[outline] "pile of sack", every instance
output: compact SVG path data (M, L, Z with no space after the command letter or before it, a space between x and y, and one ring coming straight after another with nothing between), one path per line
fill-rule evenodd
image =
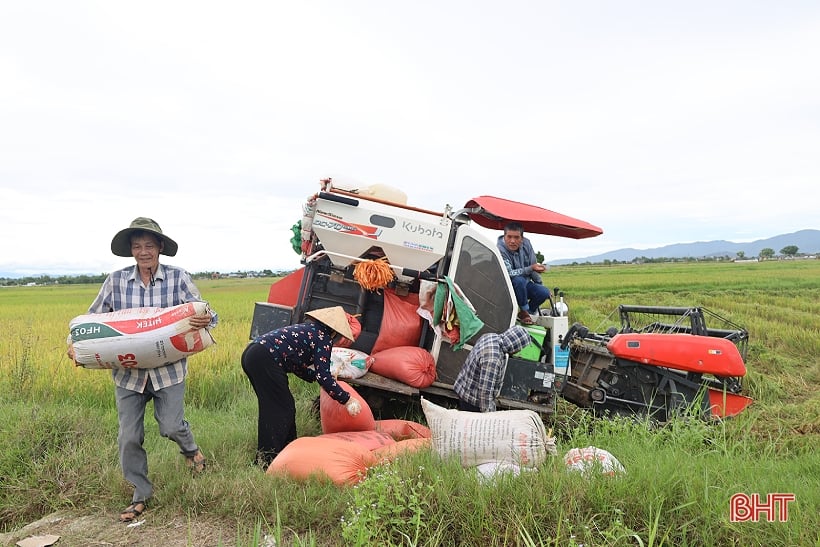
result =
M274 459L265 472L270 475L283 475L302 480L315 476L327 477L338 486L354 485L366 477L368 469L382 463L389 462L406 453L430 448L431 431L427 426L413 421L397 419L377 420L363 397L344 381L337 380L341 386L360 402L362 410L355 416L350 416L345 407L332 399L322 390L319 403L322 435L300 437L288 444Z
M483 413L468 412L444 408L422 398L422 407L432 435L432 449L443 458L457 457L464 468L474 468L482 478L492 478L502 473L518 474L522 472L535 470L549 458L557 454L555 438L548 434L539 414L529 410L506 410ZM567 470L582 473L588 476L594 471L609 475L626 472L620 462L608 451L592 446L582 448L572 448L563 456Z

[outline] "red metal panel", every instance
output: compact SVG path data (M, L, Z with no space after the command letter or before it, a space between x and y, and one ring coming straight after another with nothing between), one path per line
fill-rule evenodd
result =
M712 415L718 417L727 417L737 415L753 402L752 398L737 394L727 393L713 388L709 388L708 393L711 410Z
M516 221L522 224L525 232L529 232L578 239L593 237L603 234L602 229L587 222L539 207L492 196L479 196L468 201L464 208L480 208L480 211L468 214L471 219L482 227L501 230L508 221Z
M698 373L707 373L723 377L740 377L745 375L746 369L741 355L736 346L729 340L722 338L684 334L643 333L617 334L607 344L607 349L617 357L651 365Z
M300 268L274 283L270 286L267 302L287 306L292 308L296 306L298 295L304 272L304 268Z

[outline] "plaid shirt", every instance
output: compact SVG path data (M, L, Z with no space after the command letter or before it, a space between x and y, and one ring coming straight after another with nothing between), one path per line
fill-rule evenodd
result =
M330 371L332 348L332 332L330 328L321 323L308 322L283 327L256 337L254 342L266 347L271 353L276 364L286 372L292 373L308 382L316 381L329 396L341 404L346 404L351 395L337 383Z
M88 313L104 313L139 307L169 307L189 302L202 301L200 293L187 272L181 268L160 264L154 275L154 285L145 286L139 277L136 265L113 272L107 276L96 298L89 308ZM149 377L155 389L160 389L183 382L187 374L187 360L184 358L173 363L152 369L112 369L112 376L116 385L122 388L143 393ZM212 312L211 327L218 321L217 315Z
M526 329L520 326L515 326L500 334L490 333L482 335L473 347L455 381L454 390L460 399L477 407L483 412L496 411L496 401L501 389L507 362L507 354L512 354L526 347L531 341L529 333Z

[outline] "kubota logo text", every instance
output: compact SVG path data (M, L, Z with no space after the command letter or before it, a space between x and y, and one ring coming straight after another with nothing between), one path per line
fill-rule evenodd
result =
M419 223L413 223L405 220L402 224L402 228L407 231L411 233L442 239L444 233L437 229L425 226Z

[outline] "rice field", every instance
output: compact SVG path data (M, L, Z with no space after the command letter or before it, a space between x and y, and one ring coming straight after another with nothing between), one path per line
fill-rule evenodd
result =
M189 537L204 520L220 531L204 545L262 545L265 534L283 545L678 545L820 545L820 455L820 260L796 260L752 263L699 263L552 267L544 282L565 292L571 319L597 329L618 321L611 315L619 303L705 307L745 327L751 333L745 387L756 402L742 416L716 424L680 421L659 429L638 420L596 420L565 403L550 426L560 431L558 456L538 471L486 484L469 471L427 452L395 462L391 468L375 471L362 488L345 490L321 481L302 483L267 476L251 464L255 443L256 401L238 363L248 338L255 301L265 301L271 279L197 280L200 290L221 318L213 333L217 344L191 358L186 405L189 420L212 465L207 476L192 482L180 473L182 463L172 443L160 438L149 416L146 443L158 492L157 503L148 514L158 521L182 517L189 520ZM109 372L76 368L64 354L68 321L86 311L98 288L95 284L0 288L0 405L0 532L9 532L56 510L116 515L131 491L119 474L116 450L116 414ZM729 499L735 493L765 494L775 492L795 494L785 522L730 522ZM566 473L560 455L571 447L598 446L615 454L627 470L623 476L585 478ZM297 398L299 435L317 435L321 429L310 407L319 389L294 378L290 384ZM362 516L352 528L350 522L356 509Z

